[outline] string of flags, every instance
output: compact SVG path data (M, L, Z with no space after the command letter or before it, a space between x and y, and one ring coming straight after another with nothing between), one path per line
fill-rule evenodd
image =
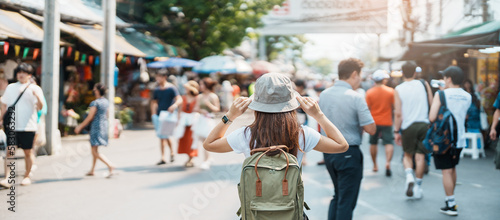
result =
M40 56L41 48L24 47L20 45L16 45L5 41L0 41L0 49L3 45L3 55L8 55L12 48L16 57L19 57L21 55L22 59L27 59L31 53L32 60L37 60ZM72 58L73 56L75 62L79 62L83 64L94 65L100 65L100 57L98 56L82 53L81 51L75 50L70 46L66 47L60 47L60 58ZM130 65L136 63L137 58L130 56L126 56L120 53L116 55L116 63L124 63Z

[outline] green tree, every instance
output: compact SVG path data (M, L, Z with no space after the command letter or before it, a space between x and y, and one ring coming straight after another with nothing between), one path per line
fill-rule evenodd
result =
M185 48L188 52L190 58L198 60L206 56L221 53L224 49L234 47L239 45L246 34L246 28L250 27L257 28L262 26L261 17L271 10L273 6L281 4L284 0L151 0L144 3L145 11L145 21L158 27L155 34L169 43L178 46Z
M273 60L277 58L279 54L280 54L287 50L291 50L293 54L293 58L302 58L302 52L305 45L308 41L303 35L292 35L290 36L268 36L264 39L266 39L266 55L269 60Z
M318 72L324 75L327 75L333 72L334 69L333 62L331 59L325 57L315 60L311 61L307 61L306 64L310 67L314 69Z

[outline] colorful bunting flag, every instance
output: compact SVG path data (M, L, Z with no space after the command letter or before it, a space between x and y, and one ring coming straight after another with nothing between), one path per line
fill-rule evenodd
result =
M36 60L39 54L40 50L39 48L35 48L33 52L33 60Z
M94 62L94 56L90 55L89 58L89 65L92 65Z
M126 60L125 64L126 63L128 65L132 64L131 63L131 61L130 57L127 57Z
M116 58L117 62L122 62L123 58L123 54L119 53L121 54L118 54Z
M4 55L7 55L9 50L9 42L5 42L4 45Z
M80 52L79 51L75 51L75 60L76 62L79 58Z
M72 53L72 49L74 49L72 47L68 47L67 52L67 57L70 57Z
M18 45L13 46L15 47L15 56L19 56L19 54L21 47Z
M21 58L25 59L27 56L29 52L29 47L25 47L23 53L23 57Z
M60 58L63 58L64 57L64 53L65 49L66 48L62 47L60 49Z
M86 61L87 54L86 56L86 54L82 54L82 56L81 63L85 63Z
M95 59L95 65L99 65L100 61L100 57L98 55Z

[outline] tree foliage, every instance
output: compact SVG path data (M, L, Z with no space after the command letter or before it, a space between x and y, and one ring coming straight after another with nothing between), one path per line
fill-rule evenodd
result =
M308 61L305 63L309 66L314 69L318 72L324 75L327 75L333 72L334 72L334 67L333 63L334 63L330 58L324 57L316 60Z
M308 41L303 35L293 35L289 36L266 36L266 55L270 61L278 58L279 54L283 54L283 52L288 52L292 54L288 54L289 58L302 58L302 52L305 45Z
M189 57L197 60L209 55L221 53L224 49L234 47L239 45L246 34L246 28L250 27L255 28L262 26L260 18L272 9L274 5L280 5L284 0L151 0L143 3L145 8L145 21L158 27L155 34L169 43L186 49L189 53Z

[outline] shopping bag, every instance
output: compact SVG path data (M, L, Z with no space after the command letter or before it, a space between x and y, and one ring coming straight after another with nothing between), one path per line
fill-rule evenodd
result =
M481 129L485 131L488 131L489 127L489 124L487 119L487 115L483 108L481 108L480 117Z
M177 112L171 113L167 111L161 111L158 117L158 126L157 135L161 136L166 137L172 136L178 120L177 116Z
M194 130L192 127L193 131L193 134L201 138L207 138L208 136L212 130L216 125L216 123L213 117L203 116L204 115L200 116L199 117L195 124L193 124Z
M5 133L4 130L0 130L0 151L2 151L6 150L7 144L7 138Z
M183 137L186 129L186 126L192 126L194 121L195 121L198 119L199 115L199 113L189 113L181 112L179 120L176 127L175 126L173 137L177 138L179 139Z

